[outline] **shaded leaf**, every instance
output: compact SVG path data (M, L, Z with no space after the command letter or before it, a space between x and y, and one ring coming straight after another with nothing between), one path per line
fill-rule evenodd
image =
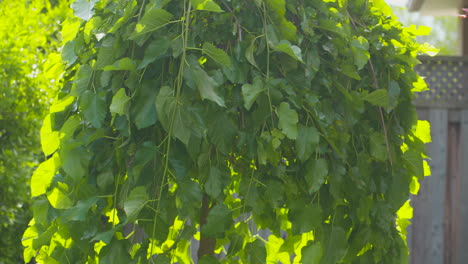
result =
M378 89L364 96L363 100L367 101L372 104L378 106L384 107L388 107L390 102L389 99L388 93L386 89Z
M304 63L302 57L302 53L301 49L297 46L291 44L289 41L285 40L281 40L278 45L277 44L274 48L274 50L283 52L290 56L292 58L302 63Z
M309 193L312 193L318 191L321 186L325 181L325 178L328 174L328 165L326 159L321 158L308 163L307 170L305 177L306 181L308 184L309 189Z
M80 95L85 91L87 90L91 82L91 78L93 73L93 69L88 65L86 64L82 64L84 65L81 65L76 73L73 83L72 89L70 93L71 95L76 96Z
M207 99L216 103L221 107L225 107L225 103L223 98L216 93L215 88L218 86L214 79L208 75L205 71L198 66L191 65L190 68L191 73L199 92L202 99Z
M254 55L255 49L255 40L252 41L252 42L246 50L245 55L246 58L248 62L257 68L259 68L257 64L256 63Z
M136 67L136 63L131 59L127 57L120 59L117 61L112 65L105 66L103 69L105 71L113 71L120 70L131 71L135 71Z
M97 202L99 198L97 197L92 197L85 200L78 201L78 202L74 207L70 208L67 210L62 214L62 218L65 222L68 221L85 221L88 214L89 209Z
M247 263L252 264L266 264L266 260L267 254L266 249L264 244L261 240L257 239L256 240L250 243L249 243L245 246L244 253L246 255L246 259Z
M145 128L156 123L157 119L156 109L154 104L157 94L157 88L153 82L146 81L137 89L136 94L133 100L139 103L131 104L131 113L132 119L138 129Z
M192 4L196 10L201 10L215 12L219 13L224 11L219 7L220 6L213 1L214 0L190 0Z
M105 102L103 98L97 94L93 92L88 90L83 93L80 99L80 107L83 112L85 119L91 123L94 127L98 128L102 127L102 125L107 113L106 106Z
M132 261L126 245L129 242L126 240L120 240L114 239L110 243L106 243L107 245L103 247L99 253L99 263L102 264L131 263Z
M79 181L87 175L90 158L89 154L85 148L81 145L75 146L79 143L72 144L70 143L63 147L60 151L60 156L62 160L62 167L65 172L76 181Z
M140 187L137 187L132 190L127 198L124 203L124 210L127 216L127 220L128 222L132 222L136 220L139 213L143 208L144 206L148 201L149 200L148 195L146 191L146 187L142 186L138 186Z
M249 111L251 107L257 98L259 94L263 91L263 83L261 78L260 77L256 77L253 82L253 84L244 84L242 87L242 92L244 103L244 107Z
M159 120L163 126L166 131L171 133L171 135L177 138L183 142L187 146L189 142L190 137L193 126L191 113L187 109L181 102L180 99L178 102L173 94L173 90L168 86L162 86L157 96L155 101L155 105L157 112Z
M163 37L155 40L151 42L145 50L144 56L142 61L139 65L137 69L142 69L149 65L149 64L153 62L160 57L164 55L170 46L171 43L167 38Z
M223 190L223 186L221 180L221 174L220 170L216 167L212 167L209 174L207 179L204 185L204 189L207 194L212 198L215 199L221 194Z
M318 227L322 222L322 210L319 204L307 205L302 201L294 201L290 206L290 210L288 214L288 218L292 225L292 232L296 235L306 233L311 231Z
M286 136L291 139L295 139L297 138L298 130L297 132L298 115L296 111L290 108L288 103L284 102L282 102L277 112L279 119L278 127L279 125L279 127Z
M303 264L319 264L323 254L323 251L322 246L320 242L315 242L302 248L301 253L302 257L301 258Z
M111 104L109 108L111 113L115 113L120 115L124 115L127 111L127 106L130 99L126 94L125 90L126 89L122 88L117 91L117 93L113 96Z
M348 244L347 242L346 233L342 227L338 226L331 226L329 233L325 239L324 244L325 250L320 262L321 264L338 263L343 258L347 251Z
M69 41L63 46L61 56L62 54L62 60L67 63L66 64L67 66L71 66L77 59L78 58L76 54L75 53L75 41Z
M232 218L232 214L228 207L224 204L218 204L211 208L209 212L206 220L206 224L201 227L201 233L205 236L215 238L223 238L225 231L231 226L233 222Z
M302 161L306 161L311 156L319 142L319 134L318 130L314 127L306 127L302 125L298 125L298 135L296 141L296 146L297 154L298 158Z
M351 43L351 49L353 53L354 57L354 63L359 71L360 70L367 64L367 63L370 57L369 49L369 45L368 41L364 37L360 36L359 37L352 40Z
M218 63L229 67L231 66L231 61L229 57L224 50L221 49L216 47L212 44L206 41L203 45L202 49L203 53L207 54L208 56Z
M198 264L219 264L220 262L213 256L203 256L198 262Z
M349 77L350 77L356 80L361 80L361 78L358 73L356 67L357 66L352 65L344 64L346 65L342 65L340 69L341 72Z
M135 39L147 33L156 31L167 24L172 18L172 14L163 9L157 8L146 11L145 13L139 22L136 26L135 31L130 35L130 39Z

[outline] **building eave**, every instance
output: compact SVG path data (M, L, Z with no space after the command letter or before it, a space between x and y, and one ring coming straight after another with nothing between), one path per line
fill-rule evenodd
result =
M425 0L409 0L407 3L407 5L408 11L412 12L416 12L420 10L424 1Z

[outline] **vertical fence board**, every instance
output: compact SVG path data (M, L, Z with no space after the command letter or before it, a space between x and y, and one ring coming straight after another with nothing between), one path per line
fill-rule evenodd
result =
M419 195L413 198L412 203L414 210L413 226L411 233L412 245L411 258L411 264L439 264L444 263L444 231L445 209L446 176L447 166L447 148L448 126L448 110L444 109L432 109L428 111L428 119L431 123L432 142L427 145L428 154L431 158L429 163L432 173L430 177L425 178L421 185Z
M460 165L461 169L460 178L460 187L458 199L459 203L459 217L458 221L459 223L457 233L456 248L457 246L456 255L456 264L464 264L468 263L468 110L463 110L461 115L460 136Z
M447 170L446 189L445 212L445 262L443 262L448 264L457 263L457 250L456 243L458 235L458 230L460 214L460 205L461 205L459 197L460 193L460 173L460 119L454 122L449 121L448 132ZM450 113L449 118L450 120Z

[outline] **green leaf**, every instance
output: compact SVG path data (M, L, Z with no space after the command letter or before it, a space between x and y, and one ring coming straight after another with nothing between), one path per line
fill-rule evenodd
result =
M225 51L221 49L216 47L212 44L206 41L203 45L202 49L203 53L207 54L208 56L218 63L229 67L231 66L231 61L229 57Z
M75 53L75 41L69 41L63 46L61 56L62 54L62 60L67 63L66 64L67 66L71 66L77 59L78 58L76 54Z
M131 59L127 57L120 59L117 61L112 65L105 66L103 69L105 71L115 71L120 70L131 71L135 71L136 69L136 63Z
M103 264L132 263L131 257L127 249L127 240L120 240L114 239L110 243L106 243L107 245L103 247L99 253L99 264Z
M193 120L191 114L181 102L180 100L178 101L173 94L173 90L168 86L162 86L155 101L155 105L157 113L159 120L167 132L171 132L171 135L177 138L183 142L186 146L188 145L192 129L192 124L191 120Z
M157 90L154 83L149 81L145 81L138 89L137 87L135 98L133 99L136 103L131 105L131 113L132 119L138 129L145 128L152 125L156 123L157 119L156 109L154 104L157 94Z
M389 99L388 93L386 89L378 89L364 96L363 100L367 101L375 106L388 107L390 102Z
M81 94L88 89L89 86L91 82L91 78L93 73L93 69L88 65L86 64L82 64L84 65L81 65L76 73L73 83L72 89L70 93L70 94L74 96L77 96Z
M238 129L235 123L223 112L219 112L211 121L208 131L208 137L210 142L214 143L219 151L226 154L229 153L234 142Z
M366 65L369 60L370 56L369 49L369 43L364 37L360 36L357 38L352 40L351 43L351 49L353 53L354 57L354 63L356 66L358 70L360 70Z
M310 158L310 157L314 151L319 142L319 134L318 130L314 127L306 127L302 125L298 125L298 135L296 141L296 146L297 154L298 158L302 161L305 161Z
M323 251L322 246L320 242L316 242L310 243L307 246L303 247L301 251L301 260L303 264L319 264L323 254Z
M120 115L124 115L127 111L127 104L130 99L126 94L126 92L124 88L122 88L117 91L117 93L113 96L111 104L109 108L111 113L115 113Z
M203 256L198 262L198 264L219 264L220 262L213 256Z
M278 122L279 127L286 136L291 139L297 139L298 129L297 131L298 116L297 112L289 107L289 104L285 102L282 102L277 112L279 119L279 124Z
M94 6L97 1L98 0L89 0L91 1L83 0L75 0L71 5L72 10L73 8L74 14L74 15L86 21L90 20L91 18L94 14Z
M65 183L59 182L56 183L57 186L47 193L47 198L52 206L53 207L57 209L67 209L71 207L72 207L73 203L68 196L68 187Z
M37 169L34 172L31 179L31 197L35 197L40 195L45 194L52 181L53 178L59 168L61 164L60 158L56 152L52 157L45 161L41 163Z
M227 255L230 256L234 255L241 250L242 250L244 242L243 236L237 233L233 233L229 235L229 239L230 243L229 248Z
M128 222L132 222L136 220L140 211L142 210L145 205L149 200L149 199L148 195L146 191L146 187L142 186L138 187L137 187L132 190L124 203L124 210L127 216L127 220Z
M344 64L346 65L342 65L340 71L344 74L356 80L361 80L361 78L358 73L356 67L357 66L352 65Z
M180 204L177 208L182 208L182 213L193 213L196 209L200 208L202 200L203 194L201 189L199 183L191 180L185 180L178 184L177 198L180 200Z
M432 142L432 140L430 130L430 124L428 121L424 120L419 120L417 121L416 130L414 134L417 138L418 138L424 143L428 143Z
M78 143L73 144L69 143L69 144L63 147L60 151L60 156L62 160L62 167L65 172L72 178L76 181L83 179L87 175L89 163L90 159L89 154L85 147L80 145L76 146Z
M216 93L215 89L218 85L213 78L208 75L205 71L198 66L190 65L190 70L192 74L191 74L199 91L200 95L203 100L207 99L216 103L221 107L225 107L225 103L223 98Z
M216 199L222 192L224 187L221 181L221 177L222 177L220 170L216 167L212 167L209 174L207 179L204 185L204 189L205 191L211 198Z
M302 53L301 49L297 46L291 44L289 41L285 40L281 40L278 45L277 44L274 48L274 50L286 53L288 55L294 59L302 63L304 63L303 59L302 58Z
M387 153L385 139L382 133L373 132L370 136L369 138L370 148L370 153L374 158L378 160L383 161L387 159Z
M338 226L331 226L330 229L331 229L327 235L325 241L324 240L325 249L324 253L320 262L322 264L339 263L340 261L347 252L348 244L346 236L346 233L342 227Z
M163 37L155 40L151 42L145 50L144 56L142 61L139 65L137 69L139 70L144 68L146 67L157 59L164 55L170 46L171 42L167 38Z
M201 10L215 12L219 13L224 11L212 0L190 0L192 5L193 5L196 10Z
M169 264L171 263L171 259L168 257L164 255L158 255L156 258L155 264Z
M38 250L41 246L50 244L50 241L52 237L57 230L57 226L53 225L50 225L49 227L36 238L34 239L32 243L32 247L37 250L37 248Z
M80 108L83 112L85 119L91 123L94 127L98 128L102 127L102 125L107 113L105 100L97 94L93 92L88 90L83 93L80 99Z
M56 102L50 107L49 112L50 113L55 113L62 112L67 108L75 101L75 97L70 95L69 95L65 97Z
M248 62L254 66L258 69L259 68L257 64L256 63L254 55L255 47L255 38L247 49L246 48L245 56Z
M111 241L116 231L115 229L110 229L110 230L103 232L99 233L90 240L93 241L102 241L106 244L109 244Z
M114 181L114 176L110 170L107 170L97 175L97 184L99 188L104 189L111 185Z
M81 221L81 222L85 221L88 215L88 212L90 208L94 205L95 205L99 198L95 196L84 200L80 200L74 207L70 208L67 210L62 214L62 218L64 222L71 221Z
M206 220L206 224L201 227L201 231L202 235L209 237L216 238L223 238L226 230L231 226L233 222L232 218L232 214L228 207L224 204L218 204L211 208L209 212Z
M52 128L52 115L48 114L45 118L41 127L40 132L41 145L43 153L47 156L52 154L53 153L58 149L60 142L60 135L58 131L53 131Z
M257 98L259 94L263 91L263 82L261 78L259 77L255 77L253 84L244 84L242 87L242 93L244 101L244 107L249 111L251 107Z
M400 94L401 89L398 83L398 82L391 80L393 81L390 81L388 89L389 101L389 106L392 108L396 107L398 103L398 101Z
M261 240L257 239L256 240L250 243L249 243L245 246L244 253L246 257L246 263L253 264L266 264L266 260L267 254L266 249L264 244Z
M309 189L309 193L312 193L318 191L319 189L325 181L325 178L328 174L328 167L327 160L322 158L318 159L308 163L307 169L305 177L306 181L308 184Z
M163 9L157 8L146 11L139 23L137 24L134 32L130 35L130 39L135 39L146 34L146 33L153 32L161 28L169 23L173 16L172 14Z
M307 205L302 201L294 201L290 206L290 210L288 214L288 218L292 225L292 230L293 234L297 235L309 232L313 230L319 226L322 222L322 210L319 204Z

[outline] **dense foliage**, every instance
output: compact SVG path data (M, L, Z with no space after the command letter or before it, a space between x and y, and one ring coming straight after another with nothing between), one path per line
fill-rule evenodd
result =
M416 56L426 48L414 42L417 28L403 28L382 0L254 0L150 0L146 1L77 0L71 5L80 22L64 31L68 37L62 51L66 69L63 86L42 127L41 138L44 154L48 157L33 174L31 190L34 201L34 217L24 235L25 259L35 258L40 263L192 263L196 257L200 263L406 263L408 252L404 237L410 210L407 200L410 192L417 192L418 180L424 176L424 142L428 140L424 122L419 122L412 101L414 92L425 89L424 82L412 69L418 62ZM269 229L271 236L259 236L259 230Z
M59 31L58 21L63 20L68 8L64 5L52 5L49 1L39 0L26 1L4 0L0 2L0 117L0 263L20 263L23 249L20 240L30 218L29 203L29 179L34 167L38 165L41 155L41 150L38 135L42 119L47 113L51 97L53 86L47 76L44 62L50 52L57 51L59 43L57 39Z

